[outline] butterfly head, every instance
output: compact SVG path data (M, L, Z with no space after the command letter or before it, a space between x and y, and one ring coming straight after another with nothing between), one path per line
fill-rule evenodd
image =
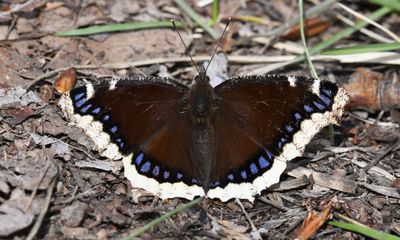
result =
M206 68L205 70L204 66L201 66L201 67L198 74L195 78L195 83L208 83L210 82L210 78L208 77L206 73Z

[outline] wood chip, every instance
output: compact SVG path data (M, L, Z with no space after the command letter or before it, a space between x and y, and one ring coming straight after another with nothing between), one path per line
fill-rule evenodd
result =
M370 190L383 195L385 196L392 197L400 199L400 195L399 191L400 189L396 188L389 187L378 185L373 184L359 183L359 185L364 187Z
M315 183L321 186L336 190L343 192L350 193L354 194L357 186L355 182L349 179L342 177L337 177L332 175L316 172L312 170L302 167L298 167L288 172L285 172L290 176L298 178L302 177L304 175L311 177L311 174Z

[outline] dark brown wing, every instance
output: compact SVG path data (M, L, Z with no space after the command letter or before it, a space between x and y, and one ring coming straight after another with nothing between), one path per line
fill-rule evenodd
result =
M239 195L243 198L249 198L279 180L279 176L286 166L286 162L301 154L312 136L316 134L321 128L330 123L335 123L336 119L342 114L344 105L347 101L347 95L333 83L300 77L274 76L252 76L228 80L214 89L219 100L215 121L216 137L216 168L212 175L213 181L208 196L213 197L218 197L225 200Z
M172 184L176 183L175 188L183 186L183 191L190 191L190 185L195 185L195 178L188 153L188 124L183 114L186 102L187 87L171 80L159 78L147 78L143 79L124 80L105 82L95 86L89 85L74 89L70 93L74 114L79 120L86 116L91 116L94 121L87 125L86 133L97 132L94 129L100 122L102 129L109 137L110 144L105 146L106 151L112 151L112 146L117 146L118 154L124 156L124 165L127 173L136 176L126 176L133 181L133 186L140 187L160 196L168 197L181 196L192 198L193 194L203 195L196 185L195 193L169 193L163 183L168 183L170 188L174 188ZM97 137L89 133L101 146L106 145L102 142L106 141L101 134Z

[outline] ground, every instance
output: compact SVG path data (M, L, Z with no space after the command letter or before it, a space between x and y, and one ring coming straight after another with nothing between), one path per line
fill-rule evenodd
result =
M68 67L76 67L77 85L115 77L159 75L173 77L185 84L190 84L196 73L176 32L171 28L159 28L72 37L58 37L56 32L100 24L176 19L185 23L180 32L196 62L207 60L212 53L217 40L193 22L174 1L88 1L5 0L0 3L0 237L10 239L118 239L126 237L134 230L187 202L182 199L161 200L138 189L132 189L128 180L123 175L123 163L100 157L91 139L85 136L82 130L70 125L57 104L60 95L53 85ZM145 239L207 238L248 239L290 239L300 235L303 220L313 211L320 212L327 211L327 218L339 221L351 219L372 228L400 236L400 138L399 55L394 50L390 58L370 52L367 59L354 55L350 58L322 58L314 62L319 77L336 82L348 90L352 100L340 125L325 129L309 144L303 157L295 160L281 177L281 182L256 197L255 202L232 200L225 203L218 200L204 199L201 203L164 221L141 236ZM211 28L221 33L229 16L233 22L220 45L225 54L219 54L214 58L211 69L215 76L233 76L271 71L282 74L311 75L304 60L293 64L284 64L303 51L300 39L295 28L288 23L298 12L296 1L220 1L219 22ZM355 17L334 4L320 8L309 23L311 30L307 32L309 47L316 46L348 26L340 20L345 16L356 21ZM361 32L357 31L330 47L337 47L390 41L392 36L375 27L369 27ZM364 239L364 237L332 226L320 220L322 226L316 231L315 238L332 239ZM385 29L399 33L400 18L397 12L389 12L376 21ZM380 7L370 2L349 1L345 5L366 16ZM201 1L186 1L202 17L211 17L211 5L201 6ZM308 2L304 9L311 9L314 5Z

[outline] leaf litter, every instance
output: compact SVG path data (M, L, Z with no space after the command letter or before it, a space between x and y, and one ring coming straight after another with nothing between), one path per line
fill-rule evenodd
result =
M167 29L156 29L73 38L56 37L51 33L97 24L144 20L148 21L159 20L166 16L180 18L179 9L173 2L123 1L116 3L105 1L72 1L67 4L46 3L30 0L14 4L1 3L0 22L0 37L5 37L10 30L13 37L0 42L0 225L0 237L25 238L44 208L46 190L61 169L48 211L36 238L120 239L160 215L182 203L179 199L160 201L142 191L131 187L123 176L120 162L101 158L95 150L92 140L85 136L82 131L69 126L55 105L59 94L52 90L58 72L71 66L90 64L124 63L157 58L171 58L184 56L185 52L175 32ZM399 102L396 90L399 80L395 67L384 63L395 63L395 57L374 56L368 57L381 65L365 65L363 70L349 64L342 63L318 62L319 70L323 78L334 79L343 86L362 80L361 84L376 83L373 76L380 76L378 83L392 91L387 105L376 101L376 95L363 95L362 103L373 103L357 110L362 115L356 115L353 109L344 120L341 128L335 128L335 146L317 140L327 139L326 133L319 134L310 144L303 160L293 165L284 175L280 184L259 196L253 204L244 202L242 210L234 201L224 204L216 200L205 199L201 206L179 214L143 235L149 238L229 238L254 239L260 236L266 238L288 238L299 230L309 211L323 212L325 204L335 197L340 204L335 203L332 212L338 212L376 229L399 234L398 180L400 176L400 154L398 148L392 146L399 137L399 127L393 122ZM235 22L238 30L230 36L228 52L231 56L284 56L287 48L274 44L274 38L265 34L274 29L274 24L258 24L242 18L242 22ZM128 67L117 70L102 68L90 70L77 70L76 78L79 86L83 80L95 82L117 76L134 76L164 69L164 74L169 74L189 84L196 72L189 62L168 62L155 66ZM233 1L221 1L221 14L236 16L260 16L268 22L285 22L296 13L289 1L247 2L246 8ZM185 26L181 32L193 56L210 55L216 43L205 33ZM221 80L244 71L249 64L228 64L223 54L218 54L210 67ZM329 14L315 31L315 36L310 37L309 45L315 45L346 26L336 25L334 14ZM326 239L346 238L353 235L343 231L330 231L322 219L315 229ZM277 71L281 73L307 75L307 69L299 65ZM203 18L210 12L210 7L193 7ZM263 35L262 41L242 41L245 37ZM364 40L355 37L347 40L358 45ZM298 40L292 40L287 46L299 46ZM370 11L354 4L351 8L363 11ZM345 61L358 61L364 56L360 55ZM13 27L11 13L18 17ZM215 29L220 31L224 24L216 24ZM146 208L155 214L144 214ZM328 30L325 24L333 24ZM52 71L57 73L45 75Z

